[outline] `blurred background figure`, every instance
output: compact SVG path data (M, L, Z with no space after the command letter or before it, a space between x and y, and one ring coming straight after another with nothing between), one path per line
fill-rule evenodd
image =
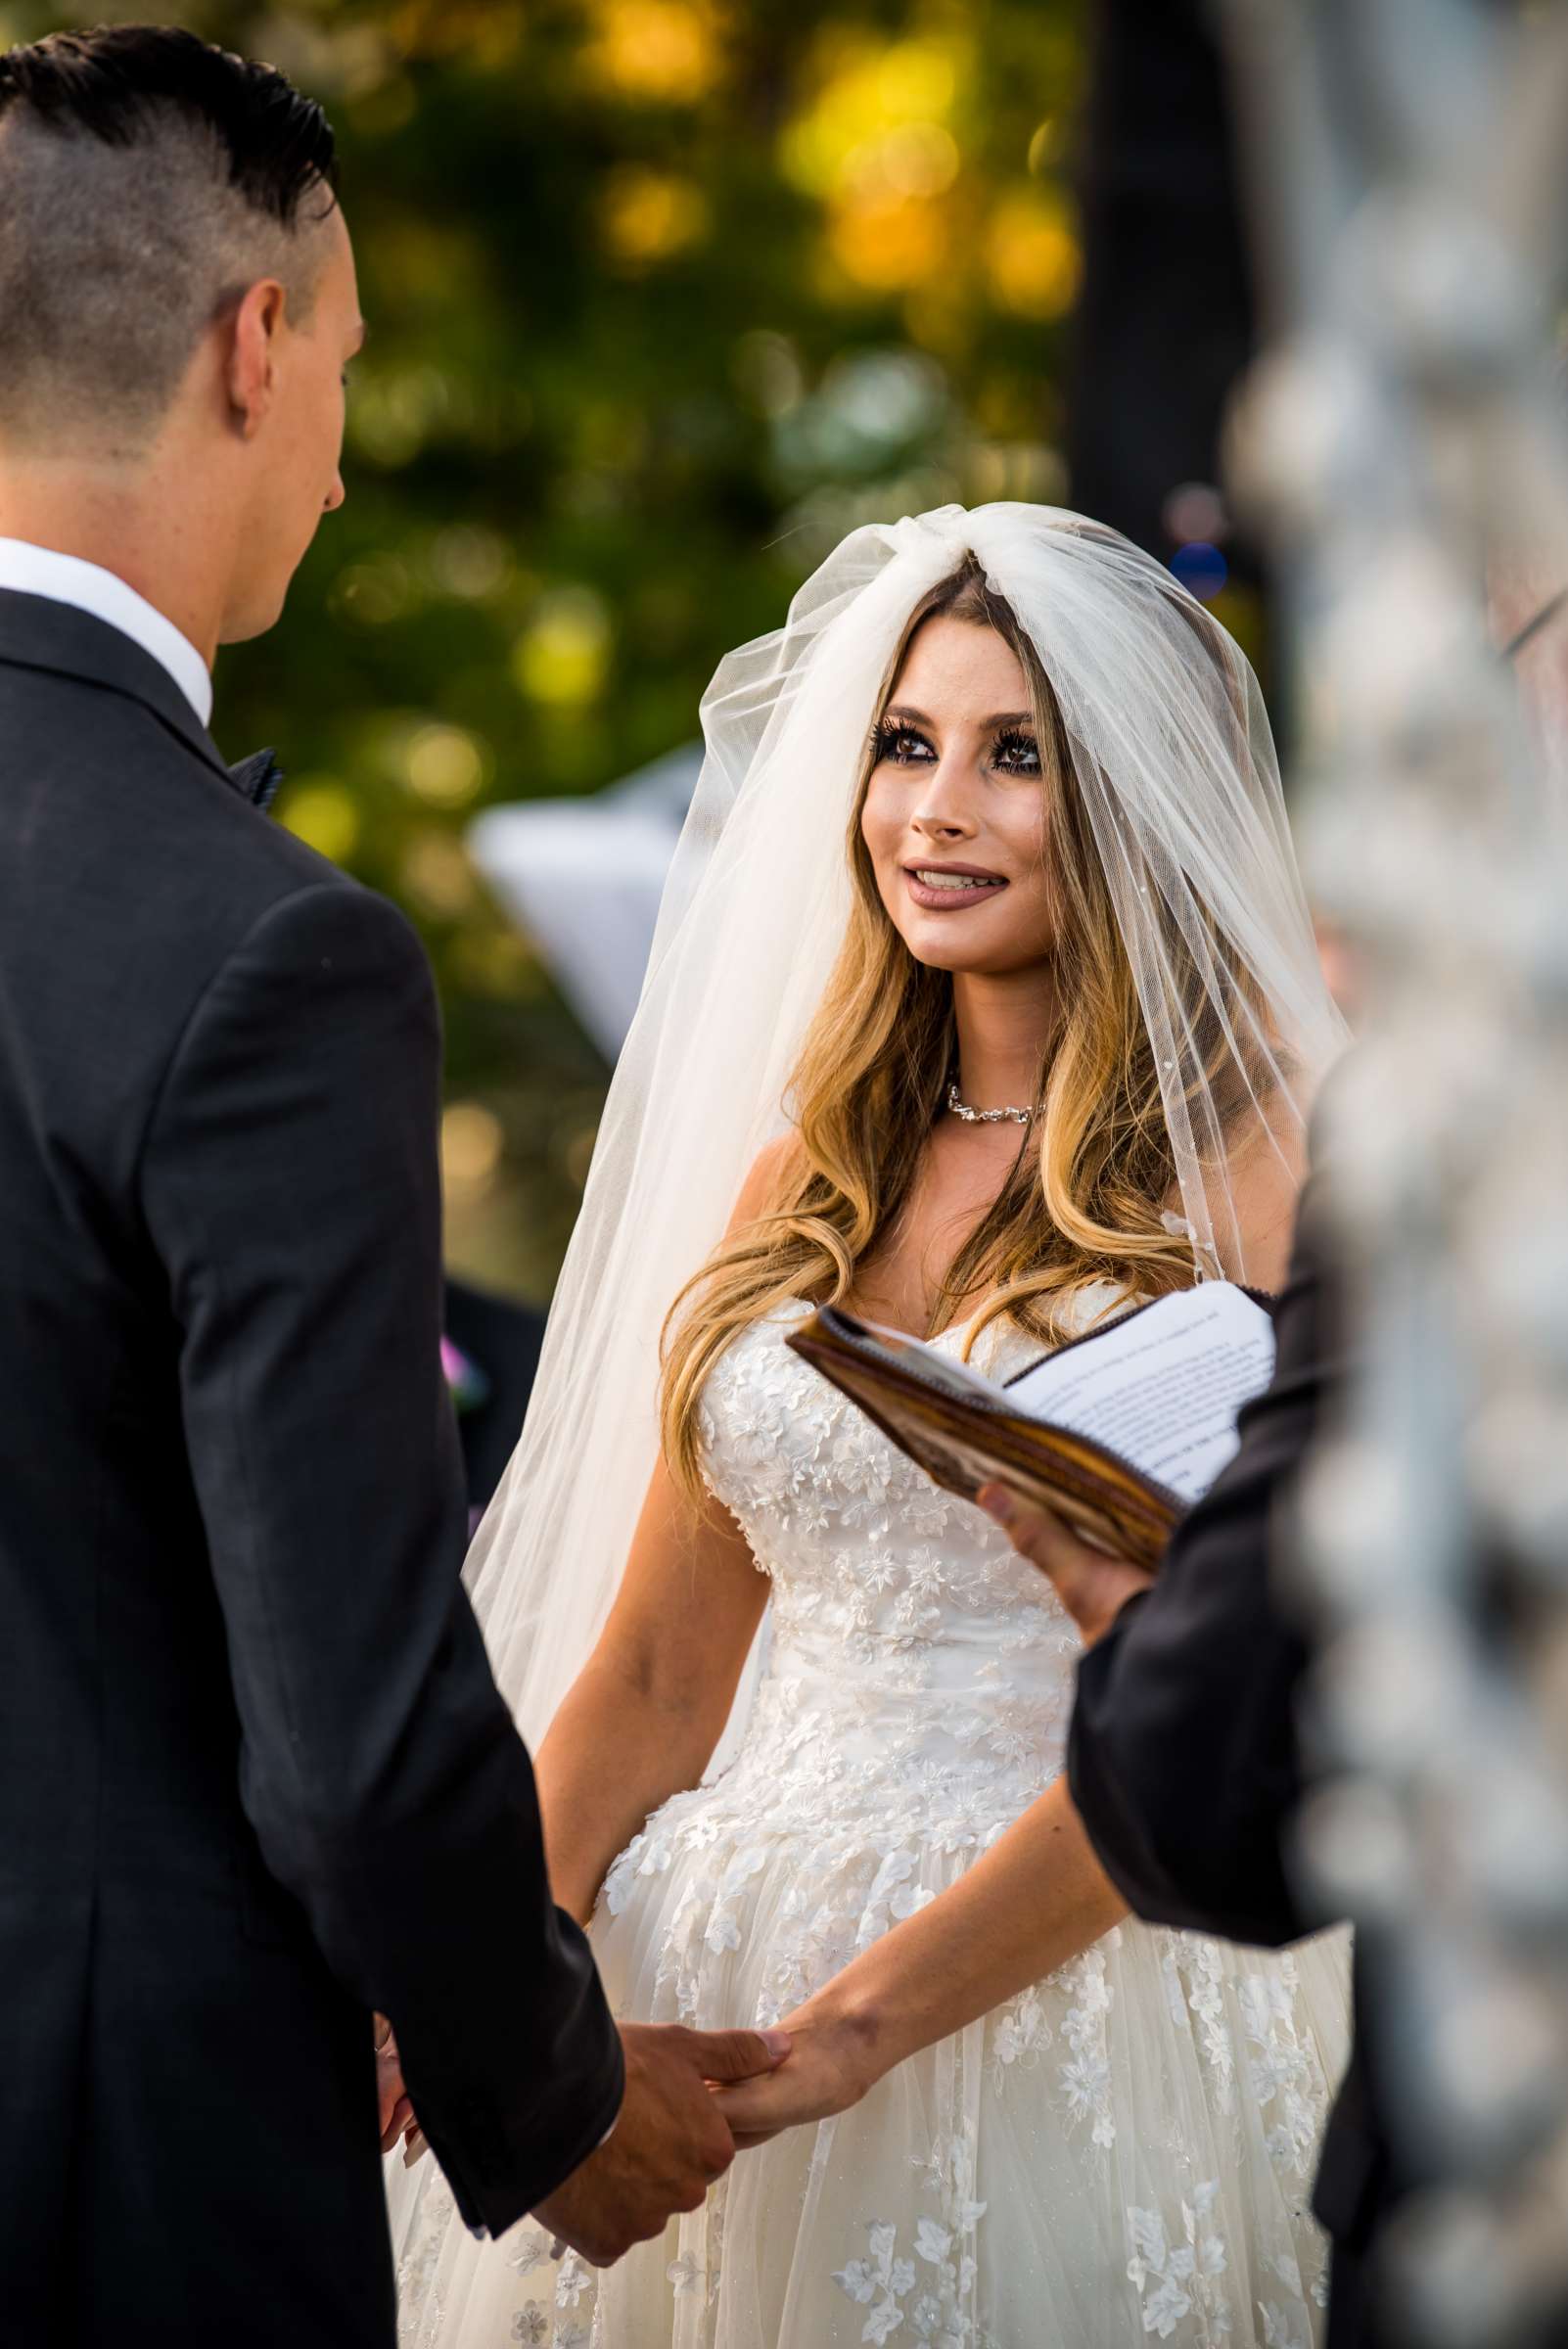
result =
M1206 0L1103 0L1090 21L1088 92L1079 141L1084 276L1079 305L1066 440L1074 505L1110 523L1169 564L1191 591L1257 642L1258 558L1235 530L1221 480L1220 446L1225 403L1254 347L1254 294L1239 198L1227 77Z

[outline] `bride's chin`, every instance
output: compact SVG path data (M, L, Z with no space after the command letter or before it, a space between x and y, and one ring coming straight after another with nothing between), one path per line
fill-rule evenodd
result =
M967 950L962 940L935 941L904 938L903 942L914 961L922 967L945 972L954 977L965 976L995 978L1011 977L1030 969L1045 969L1049 956L1037 949L1020 949L1015 953L998 951L994 944L985 947L974 942Z

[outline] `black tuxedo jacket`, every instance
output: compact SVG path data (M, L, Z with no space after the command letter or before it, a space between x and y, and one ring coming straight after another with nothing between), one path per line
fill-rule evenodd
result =
M1281 1853L1302 1795L1304 1774L1296 1728L1297 1695L1310 1656L1300 1629L1278 1604L1270 1565L1271 1524L1315 1434L1324 1402L1345 1380L1344 1346L1320 1267L1308 1192L1289 1279L1276 1310L1276 1371L1268 1391L1241 1414L1242 1445L1232 1463L1177 1529L1153 1589L1127 1605L1107 1635L1081 1660L1068 1761L1073 1796L1107 1871L1139 1916L1240 1942L1280 1946L1324 1921L1303 1914ZM1375 2050L1364 2024L1366 1957L1359 1950L1357 2042L1325 2141L1314 2205L1336 2247L1333 2340L1347 2344L1366 2338L1364 2254L1397 2189L1377 2096Z
M549 1900L530 1767L492 1681L460 1582L465 1496L438 1354L438 1020L425 959L402 918L256 812L161 667L97 619L38 598L0 592L0 2263L7 2335L29 2343L372 2345L392 2339L392 2287L376 2129L370 2008L393 2018L418 2111L469 2224L501 2230L562 2180L607 2131L623 2091L620 2050L582 1936Z

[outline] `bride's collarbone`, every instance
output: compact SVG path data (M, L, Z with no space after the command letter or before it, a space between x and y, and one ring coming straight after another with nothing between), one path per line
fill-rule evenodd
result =
M933 1182L928 1174L885 1239L856 1267L852 1292L844 1307L860 1317L923 1337L941 1334L933 1320L945 1327L959 1326L973 1317L992 1292L992 1283L983 1280L956 1301L945 1293L945 1279L965 1243L994 1203L995 1191L977 1192L973 1183Z
M945 1293L940 1271L935 1277L924 1261L903 1262L880 1257L858 1267L852 1292L843 1302L845 1310L862 1319L924 1339L934 1338L946 1329L962 1326L972 1319L992 1293L990 1283L982 1283L958 1300ZM945 1261L951 1263L954 1251L950 1251Z

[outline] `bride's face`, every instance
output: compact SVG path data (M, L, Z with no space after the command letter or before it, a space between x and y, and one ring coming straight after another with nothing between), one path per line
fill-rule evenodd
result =
M1013 651L992 627L944 616L926 621L912 640L882 715L861 815L861 831L887 913L918 962L950 971L996 974L1018 971L1047 960L1053 941L1052 896L1046 865L1046 791L1025 674Z

